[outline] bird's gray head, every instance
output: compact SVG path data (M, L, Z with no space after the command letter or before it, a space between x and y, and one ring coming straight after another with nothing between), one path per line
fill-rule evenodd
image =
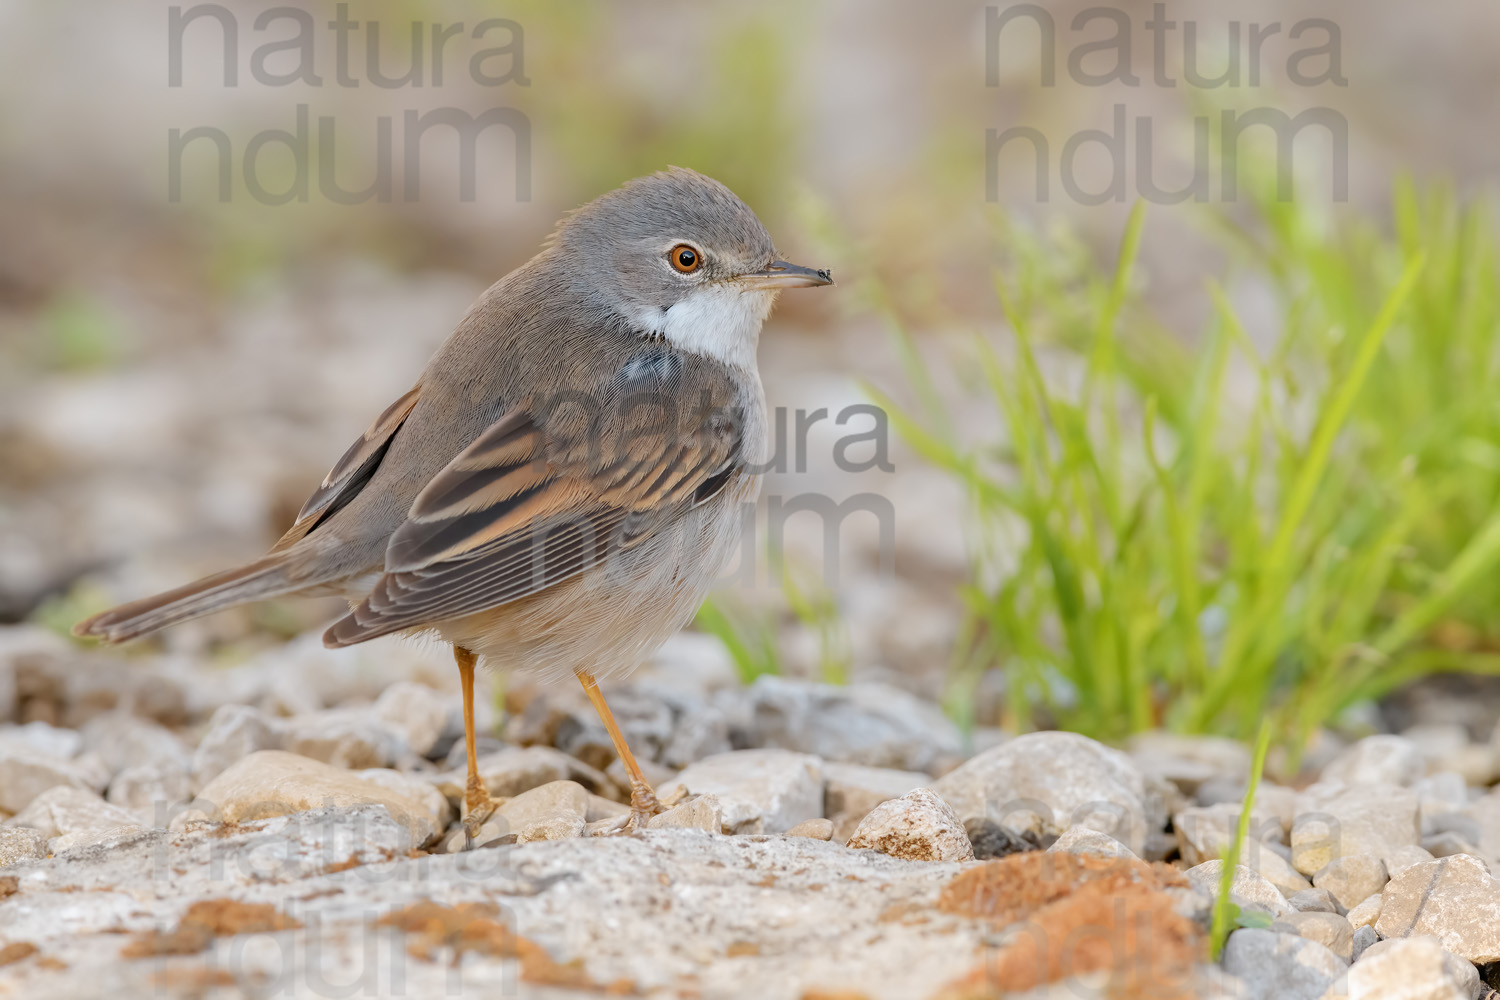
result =
M691 170L674 168L630 182L571 213L558 228L550 250L553 266L565 269L572 291L592 309L611 312L636 328L663 336L681 348L749 367L753 365L759 330L781 288L832 284L830 274L780 261L770 235L751 209L723 184Z

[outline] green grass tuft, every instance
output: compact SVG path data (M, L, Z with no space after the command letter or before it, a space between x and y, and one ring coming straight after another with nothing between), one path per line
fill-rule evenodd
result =
M1157 726L1249 738L1272 711L1283 721L1276 736L1296 747L1318 725L1417 676L1440 670L1497 671L1500 643L1490 611L1500 595L1500 332L1500 271L1485 207L1460 204L1441 188L1424 195L1405 184L1397 191L1392 236L1359 217L1330 224L1295 204L1264 200L1256 236L1234 230L1231 273L1206 290L1211 319L1192 347L1160 328L1139 300L1135 260L1146 222L1142 206L1130 214L1114 269L1102 275L1074 241L1042 238L1001 218L997 235L1008 256L995 288L1008 335L977 337L959 369L976 371L1000 432L964 441L907 334L897 332L918 407L905 411L877 392L895 427L921 456L963 481L973 499L978 529L972 580L961 593L967 615L946 701L959 720L972 719L978 681L989 670L1003 673L1007 724L1017 729L1052 724L1110 740ZM1233 304L1251 293L1274 315L1274 329L1251 336Z

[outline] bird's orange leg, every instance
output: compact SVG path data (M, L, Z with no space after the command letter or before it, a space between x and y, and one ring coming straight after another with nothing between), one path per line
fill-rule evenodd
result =
M576 671L587 696L601 719L626 770L630 780L632 813L627 829L632 830L643 829L650 818L662 809L651 786L635 759L602 694L593 675L584 671Z
M474 713L474 673L478 656L464 647L454 645L454 654L461 676L464 724L468 770L466 783L464 828L466 849L470 849L482 825L494 811L495 805L479 775L477 765Z

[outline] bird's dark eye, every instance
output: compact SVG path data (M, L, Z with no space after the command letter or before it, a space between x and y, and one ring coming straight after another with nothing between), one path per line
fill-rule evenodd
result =
M692 247L686 244L679 244L670 250L668 256L670 262L675 269L682 273L691 273L699 269L701 265L701 255Z

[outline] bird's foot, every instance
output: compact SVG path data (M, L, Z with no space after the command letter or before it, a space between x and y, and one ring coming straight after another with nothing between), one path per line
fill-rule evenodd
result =
M483 825L494 813L497 805L476 775L471 775L466 786L465 801L465 816L463 822L465 837L465 850L472 850Z
M633 781L631 789L631 811L629 819L621 833L631 833L646 829L652 817L664 811L663 807L651 786L643 781Z

